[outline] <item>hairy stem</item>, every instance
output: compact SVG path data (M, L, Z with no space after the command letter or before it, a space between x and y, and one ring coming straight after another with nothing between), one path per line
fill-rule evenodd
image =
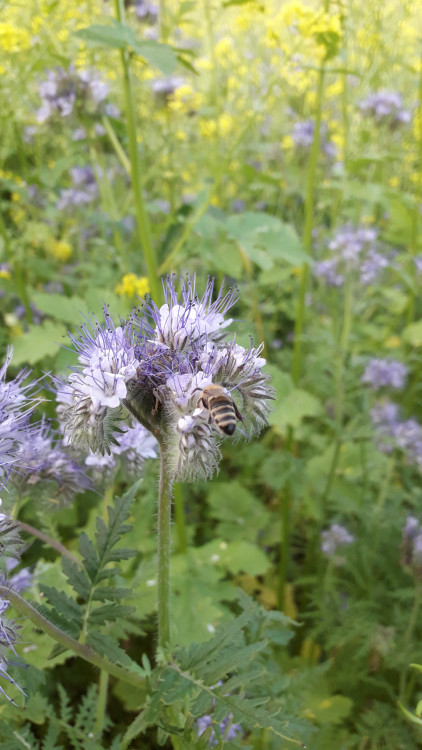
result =
M63 545L45 533L32 526L21 521L17 521L21 530L38 538L57 551L62 555L67 557L74 562L79 565L81 564L79 559L75 556Z
M163 649L168 645L170 637L170 612L169 599L170 593L169 578L170 544L171 502L171 481L167 471L165 448L161 444L160 457L160 473L159 488L158 511L158 646Z
M162 296L162 293L157 271L157 266L150 225L143 194L143 185L138 147L136 127L136 118L130 66L130 56L127 50L121 50L121 57L123 72L123 87L126 115L126 122L131 170L131 178L136 217L140 241L142 246L147 270L149 283L152 296L158 304ZM125 22L123 0L115 0L115 5L117 20L121 23Z
M183 498L182 487L180 483L174 485L173 491L175 514L175 520L178 546L177 550L179 554L186 554L187 548L186 522Z
M100 673L99 684L99 690L97 706L95 726L95 731L101 735L104 727L104 723L106 710L108 690L109 680L109 676L106 671L102 670Z
M10 601L13 607L23 616L28 618L34 625L63 646L93 665L113 676L137 687L142 687L144 684L144 679L141 675L127 670L110 662L102 657L89 646L81 643L76 640L51 623L46 617L38 612L32 605L6 586L0 585L0 598Z

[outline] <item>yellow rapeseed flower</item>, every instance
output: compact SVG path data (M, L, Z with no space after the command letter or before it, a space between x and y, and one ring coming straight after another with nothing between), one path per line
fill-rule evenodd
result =
M9 270L0 268L0 278L7 279L7 280L11 279L11 273Z
M146 277L139 277L133 273L129 273L124 275L121 281L115 286L115 292L119 295L131 298L135 296L143 297L150 292L150 288L148 280Z
M62 262L66 262L70 258L72 254L72 248L71 244L64 240L59 240L53 239L47 243L46 248L47 252L56 259Z
M2 22L0 25L0 49L7 52L20 52L29 48L31 43L30 40L30 36L27 30L17 27L10 23Z

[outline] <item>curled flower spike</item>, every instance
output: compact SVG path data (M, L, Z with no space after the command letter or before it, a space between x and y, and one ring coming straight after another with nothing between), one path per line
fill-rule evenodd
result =
M30 418L38 402L29 393L34 384L23 384L30 371L22 370L13 380L6 382L7 369L12 359L13 350L9 349L5 362L0 369L0 489L22 455L23 446L33 435L37 429L36 425L29 426Z
M196 294L195 276L181 280L178 292L175 277L171 275L164 280L165 304L159 308L149 298L141 311L136 311L116 328L106 313L105 323L81 327L78 338L72 338L80 364L79 371L71 374L67 383L60 386L61 414L64 420L66 440L76 445L84 445L99 453L113 452L119 443L125 409L147 430L155 436L166 456L169 474L173 480L193 481L198 478L210 478L218 467L221 440L227 435L239 436L236 427L241 420L250 433L258 433L267 422L268 402L274 395L267 375L261 372L266 360L261 357L262 347L246 349L233 340L225 344L226 329L232 320L224 317L239 297L236 290L214 292L214 280L209 278L202 298Z

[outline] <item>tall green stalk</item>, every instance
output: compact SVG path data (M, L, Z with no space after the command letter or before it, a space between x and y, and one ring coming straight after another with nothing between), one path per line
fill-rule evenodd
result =
M126 124L129 147L129 152L131 167L131 179L138 230L147 268L148 279L152 296L158 304L162 296L162 292L157 270L157 266L150 224L143 195L143 185L137 138L135 105L132 84L130 65L130 55L128 51L123 49L120 54L123 68L123 85L126 116ZM122 24L125 20L123 0L115 0L115 5L117 20Z
M320 145L320 134L325 76L325 66L322 62L318 75L314 138L311 148L307 174L304 213L305 218L304 222L303 243L305 251L310 255L312 250L312 232L313 226L317 168ZM292 367L292 378L295 385L299 382L302 363L302 339L304 327L305 309L305 301L309 275L309 264L303 264L301 271L301 281L298 300L294 334L294 345Z
M170 593L169 573L170 561L170 543L171 539L170 535L171 523L171 481L167 470L165 449L161 444L160 449L160 473L158 507L158 644L159 648L164 648L168 645L170 638L170 607L169 603Z

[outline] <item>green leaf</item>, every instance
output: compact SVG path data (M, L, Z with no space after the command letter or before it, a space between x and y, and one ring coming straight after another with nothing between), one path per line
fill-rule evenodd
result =
M111 662L120 664L125 667L134 666L134 664L128 655L119 647L114 639L104 634L94 631L89 631L86 639L88 644L98 653L102 656L106 656ZM140 667L138 669L142 671Z
M133 30L128 26L119 22L114 20L112 25L110 24L106 25L94 24L88 27L77 30L74 35L81 39L87 44L91 46L96 46L122 50L136 42L136 36Z
M307 391L300 389L293 389L283 401L276 401L275 407L269 418L269 422L278 430L279 430L283 435L288 425L296 428L305 417L312 417L321 413L321 405L318 399Z
M285 261L294 266L311 263L311 258L305 252L302 244L296 232L292 226L271 215L260 212L246 212L240 215L230 216L226 223L227 234L237 242L245 253L263 270L269 270L273 265L273 261Z
M412 346L417 348L422 346L422 319L409 325L404 329L403 333L403 337L404 341Z
M84 316L89 317L89 311L84 300L78 297L67 297L62 294L50 294L43 292L33 292L31 298L37 308L47 315L49 315L59 321L73 324Z
M86 533L82 531L79 541L79 547L83 560L83 562L91 582L94 582L99 568L99 562L98 557L92 542Z
M18 338L12 340L14 350L13 363L15 367L24 364L34 365L47 356L53 356L57 354L60 348L60 340L66 335L66 329L62 326L47 320L41 325L30 325L28 332Z
M178 62L176 54L173 49L169 45L157 42L153 40L143 40L137 37L134 31L127 25L114 20L112 24L106 25L94 24L86 28L78 30L75 35L91 46L96 46L120 50L124 50L128 48L145 59L151 65L159 69L164 75L168 75L172 73L176 67Z
M214 483L208 498L208 502L210 506L211 515L219 520L218 529L218 535L224 539L238 539L253 542L268 520L268 514L261 501L238 482L234 481L225 483L221 482Z
M151 40L137 40L132 46L134 51L148 61L149 64L157 68L165 75L170 75L175 69L177 67L178 59L173 49L168 45Z
M107 621L109 622L114 621L127 617L135 612L136 608L132 606L118 605L114 603L111 603L91 610L88 619L89 624L93 625L98 624L100 625Z
M73 623L80 628L82 624L82 609L75 601L66 595L63 591L59 591L50 586L40 585L40 590L50 604L60 615Z
M84 570L70 559L63 556L62 563L62 568L70 584L77 593L86 601L88 600L91 586L88 578Z

